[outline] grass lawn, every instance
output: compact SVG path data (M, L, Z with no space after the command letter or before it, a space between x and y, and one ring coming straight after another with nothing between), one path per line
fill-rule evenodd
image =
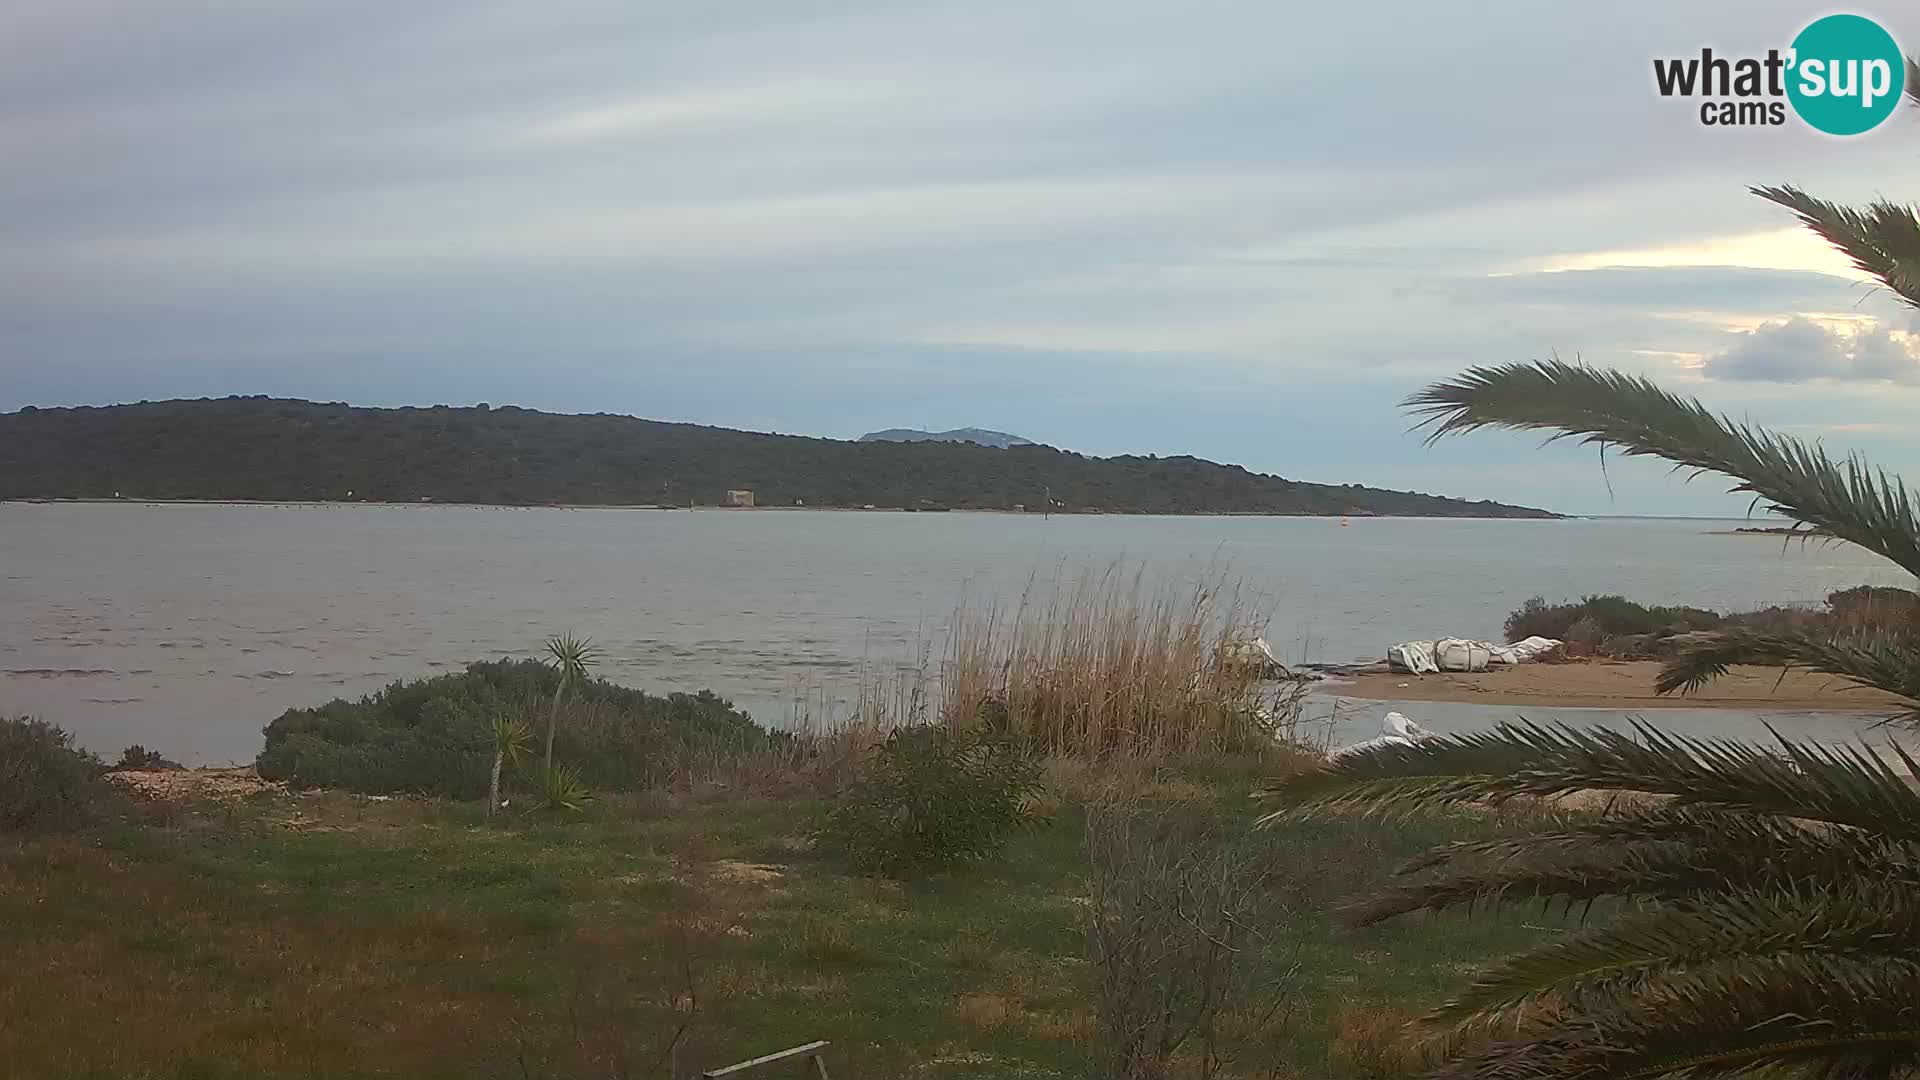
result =
M8 1076L178 1080L255 1077L558 1078L681 1076L814 1039L830 1039L835 1076L1083 1076L1092 1014L1085 934L1085 811L1065 801L999 863L905 884L855 876L806 842L819 805L802 799L720 794L599 799L583 815L484 823L479 805L319 794L177 808L146 805L89 832L0 840L0 1059ZM1390 825L1350 820L1283 827L1268 835L1286 854L1287 918L1267 931L1283 946L1272 977L1288 989L1280 1009L1223 1021L1229 1076L1395 1076L1367 1052L1392 1022L1437 1001L1478 962L1560 931L1537 914L1406 919L1362 932L1340 928L1330 909L1378 883L1397 860L1438 841L1488 835L1504 826L1484 818L1446 817ZM1250 821L1250 772L1195 773L1167 785L1207 799L1234 822ZM664 1050L683 1023L688 1028L674 1060Z

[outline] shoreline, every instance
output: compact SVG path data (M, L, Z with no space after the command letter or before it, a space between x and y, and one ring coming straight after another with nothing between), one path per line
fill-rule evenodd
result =
M989 514L1046 518L1047 511L989 507L924 508L875 506L806 505L724 506L707 504L690 506L650 504L573 503L505 503L429 501L170 499L74 497L0 499L0 506L121 505L154 506L216 506L298 508L325 508L348 507L419 509L451 508L517 510L600 510L686 512L812 512L902 514ZM1297 514L1251 511L1200 511L1179 513L1123 510L1055 508L1050 516L1077 517L1221 518L1228 517L1329 520L1474 521L1542 522L1588 520L1578 515L1453 515Z
M1552 708L1765 710L1803 712L1897 712L1907 708L1894 696L1825 674L1743 665L1694 692L1656 696L1653 687L1660 661L1594 661L1526 664L1471 673L1444 672L1439 674L1373 673L1331 677L1317 686L1315 691L1350 698Z

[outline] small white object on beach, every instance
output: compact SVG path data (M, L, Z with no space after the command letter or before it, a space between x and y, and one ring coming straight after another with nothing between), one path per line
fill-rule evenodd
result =
M1371 739L1332 751L1330 758L1336 760L1347 755L1383 747L1404 745L1411 746L1422 740L1432 737L1431 733L1403 714L1396 711L1388 711L1382 721L1382 734Z

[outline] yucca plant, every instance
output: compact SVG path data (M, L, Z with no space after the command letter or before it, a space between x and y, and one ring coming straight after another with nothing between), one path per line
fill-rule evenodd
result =
M1895 743L1886 749L1907 775L1868 748L1827 749L1777 738L1771 746L1680 738L1642 724L1625 733L1522 724L1484 733L1362 751L1269 785L1272 818L1330 812L1391 812L1597 791L1621 796L1607 813L1566 818L1527 836L1439 847L1403 868L1395 884L1350 912L1362 924L1416 911L1533 902L1617 906L1618 916L1497 964L1427 1018L1451 1051L1434 1075L1485 1080L1765 1076L1839 1078L1920 1077L1920 799L1911 777L1920 767ZM1436 438L1486 427L1539 430L1730 477L1759 503L1821 534L1858 545L1920 575L1920 514L1903 483L1855 456L1837 463L1816 446L1715 414L1640 377L1557 362L1475 368L1408 399ZM1740 662L1804 667L1891 692L1906 704L1891 720L1920 728L1920 638L1901 626L1833 635L1732 628L1670 660L1656 682L1662 694L1698 687ZM1920 221L1913 209L1882 201L1855 211L1783 186L1754 192L1789 208L1906 303L1920 308ZM1920 63L1909 62L1906 93L1920 104Z
M491 769L488 802L488 816L493 817L500 805L500 788L503 766L510 763L518 767L523 760L531 739L530 725L524 716L510 712L501 712L494 715L492 727L495 755Z
M552 775L554 770L553 753L557 721L566 693L587 678L587 670L597 662L600 654L589 639L578 639L569 633L550 637L545 644L548 662L556 671L559 677L551 704L545 736L543 774Z
M582 780L577 767L563 765L543 770L540 779L543 804L549 810L562 810L579 811L584 803L592 797Z

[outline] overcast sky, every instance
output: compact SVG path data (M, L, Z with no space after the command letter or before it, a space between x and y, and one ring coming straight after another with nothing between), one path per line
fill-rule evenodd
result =
M1764 0L1599 5L951 0L553 0L512 2L28 0L0 6L0 408L260 393L378 405L495 402L841 437L889 426L998 428L1086 453L1191 453L1303 479L1374 484L1594 513L1707 513L1746 505L1646 464L1599 468L1591 451L1538 449L1538 438L1483 434L1424 449L1395 403L1463 366L1560 355L1649 372L1720 407L1920 475L1920 323L1744 187L1796 182L1830 198L1920 200L1920 110L1847 141L1788 128L1703 129L1692 106L1654 95L1651 58L1780 48L1825 6ZM1859 10L1920 49L1920 15L1885 3Z

